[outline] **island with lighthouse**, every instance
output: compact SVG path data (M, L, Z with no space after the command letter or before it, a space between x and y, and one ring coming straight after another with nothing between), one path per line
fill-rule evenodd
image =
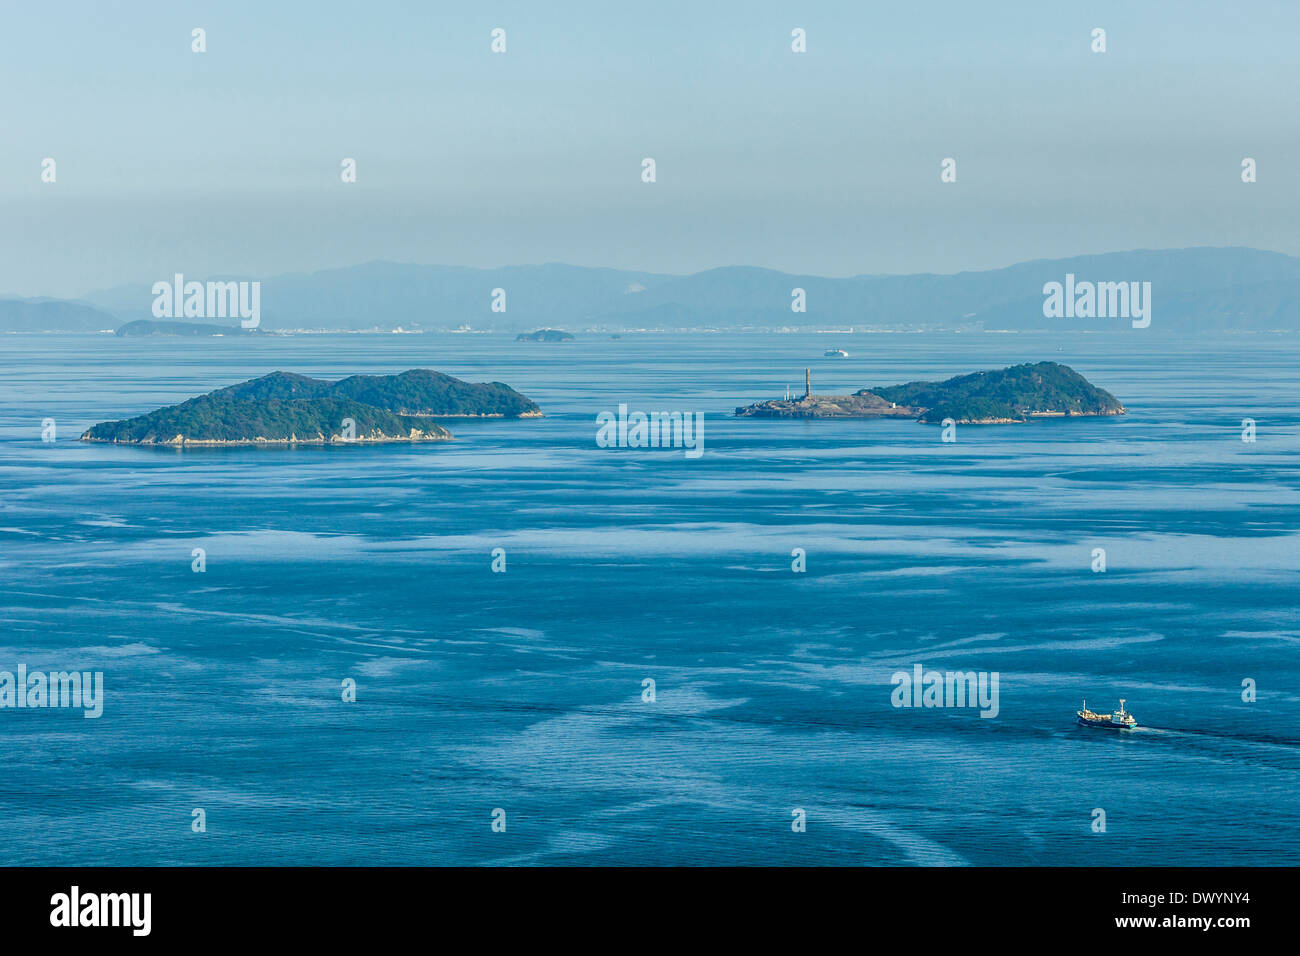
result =
M1125 415L1126 409L1112 394L1091 384L1075 370L1055 362L1038 362L957 376L943 381L916 381L891 386L864 388L847 395L816 395L812 390L810 370L805 370L805 395L762 401L734 409L737 417L772 418L909 418L920 422L938 424L948 420L961 424L1017 424L1040 418Z

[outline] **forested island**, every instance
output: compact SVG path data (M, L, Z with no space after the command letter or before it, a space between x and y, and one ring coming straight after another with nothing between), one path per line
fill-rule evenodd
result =
M446 441L454 436L436 420L452 418L528 418L542 415L538 405L503 383L470 383L429 369L416 369L389 376L357 375L333 382L287 372L275 372L133 418L96 424L81 436L82 441L174 446L356 443Z
M908 417L924 423L940 423L949 418L960 424L1013 424L1044 417L1112 416L1125 414L1125 407L1108 392L1093 385L1071 368L1052 362L1042 362L958 376L941 382L916 381L892 386L865 388L847 396L814 396L809 378L804 396L798 399L770 400L735 409L735 416L771 418L859 418Z

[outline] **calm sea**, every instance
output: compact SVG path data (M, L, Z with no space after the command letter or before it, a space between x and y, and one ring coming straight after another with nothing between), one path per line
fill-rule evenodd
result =
M510 335L345 335L199 340L0 335L0 670L96 670L104 673L103 717L52 709L0 709L0 864L1300 864L1300 825L1300 339L1265 335L1185 342L1133 335L584 335L566 344L515 343ZM281 368L330 378L413 367L511 384L544 407L545 419L450 424L459 441L446 445L178 451L79 444L81 430ZM1044 359L1069 364L1128 405L1126 418L961 428L950 445L935 428L904 421L779 422L729 418L735 406L801 388L805 365L823 394ZM704 454L596 447L596 414L628 408L705 413ZM893 672L926 669L999 673L999 710L892 707ZM1143 728L1123 736L1074 726L1080 701L1109 712L1123 696ZM41 442L42 419L55 419L57 442ZM1242 419L1257 421L1257 442L1242 442ZM506 573L492 573L492 549L505 549ZM206 572L191 571L192 549L206 550ZM1093 573L1093 549L1105 548L1107 571ZM357 701L341 700L344 679L356 681ZM806 572L791 571L795 548L806 552Z

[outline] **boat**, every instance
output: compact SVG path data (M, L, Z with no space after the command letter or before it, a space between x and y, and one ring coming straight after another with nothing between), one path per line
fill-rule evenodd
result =
M1125 710L1125 699L1120 698L1119 709L1108 715L1092 712L1086 707L1086 700L1083 701L1083 709L1077 712L1077 723L1083 726L1117 730L1126 730L1133 729L1136 725L1136 719Z
M844 358L848 358L848 353L840 349L829 349L824 352L824 357Z

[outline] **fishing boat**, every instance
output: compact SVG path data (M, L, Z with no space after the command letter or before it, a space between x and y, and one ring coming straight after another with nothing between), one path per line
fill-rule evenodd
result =
M1093 712L1088 709L1084 700L1082 709L1077 712L1077 723L1084 726L1116 730L1124 730L1133 729L1136 725L1136 719L1125 710L1125 699L1120 698L1119 709L1108 715Z

